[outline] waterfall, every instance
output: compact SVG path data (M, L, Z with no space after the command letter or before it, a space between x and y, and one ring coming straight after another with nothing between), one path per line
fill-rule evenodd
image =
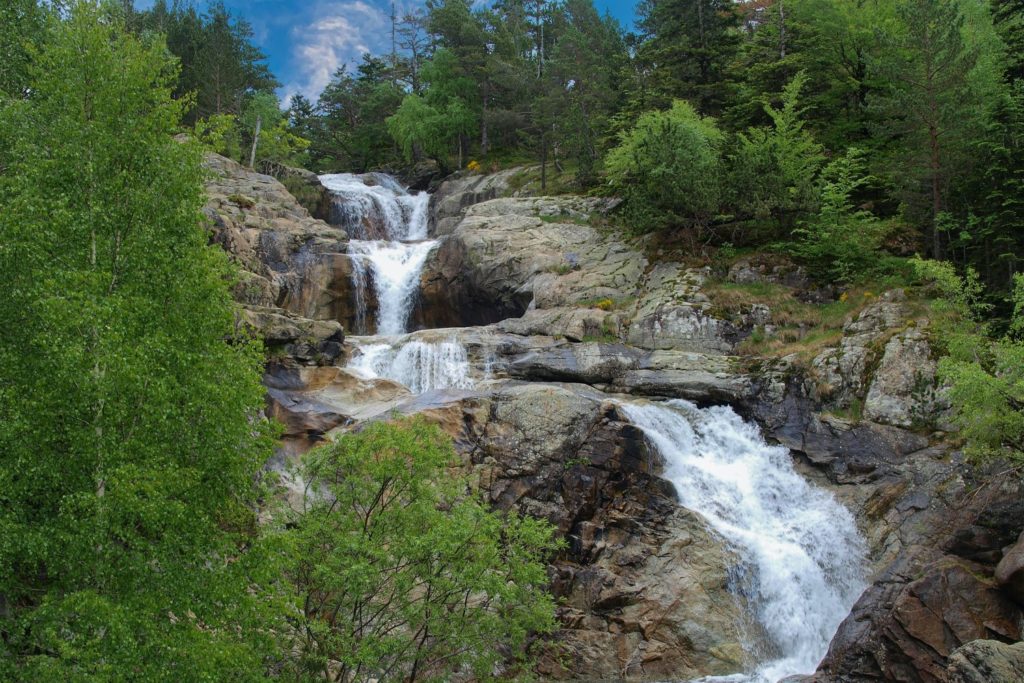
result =
M353 282L356 289L365 284L368 278L371 282L378 301L377 335L399 335L405 333L409 316L415 303L418 290L420 274L431 252L436 245L436 241L414 242L353 241L349 242L349 251L355 264ZM365 301L365 293L356 295L356 302ZM365 310L357 314L365 320ZM367 266L370 278L366 277Z
M376 333L383 335L400 335L407 331L408 320L416 299L420 274L437 241L427 240L429 195L424 191L412 196L392 178L384 174L331 174L320 176L321 183L333 194L332 222L345 228L353 238L349 243L348 252L352 262L352 277L358 332L368 332L367 312L368 288L373 287L378 306Z
M827 651L831 638L864 588L866 547L849 512L828 493L810 486L794 469L787 449L767 445L755 427L746 423L727 406L701 410L686 401L671 401L666 404L622 403L624 414L637 426L665 460L665 477L673 483L681 505L697 513L743 558L743 573L749 577L748 597L762 642L746 643L748 652L762 661L752 673L700 680L740 682L774 682L791 675L812 673Z
M470 365L465 347L454 340L433 343L416 340L403 343L396 347L385 343L374 343L359 347L360 353L350 364L348 368L368 377L382 377L398 382L417 394L435 390L472 388L474 384L470 376Z

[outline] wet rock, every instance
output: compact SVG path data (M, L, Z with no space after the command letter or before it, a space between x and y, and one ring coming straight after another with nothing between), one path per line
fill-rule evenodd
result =
M1019 603L1024 605L1024 532L1013 545L1006 548L1002 557L995 570L995 577L998 583Z
M540 349L531 349L508 358L506 371L511 376L519 379L568 381L589 384L611 384L639 365L643 352L624 345L591 342L587 343L572 343Z
M1021 499L1024 483L1001 476L997 467L982 471L942 457L940 450L926 449L889 464L880 463L877 480L868 485L860 484L837 491L859 515L862 526L866 527L878 570L872 584L842 624L814 681L838 682L851 680L946 681L950 654L961 645L977 639L1019 640L1024 613L993 577L993 555L1018 534L1024 515Z
M293 460L326 438L332 430L388 413L411 395L408 389L394 382L382 379L365 379L339 367L307 367L299 365L291 358L275 359L268 364L263 380L268 390L268 414L282 422L285 426L281 449L288 459Z
M950 683L1018 683L1024 680L1024 643L1009 644L993 640L975 640L957 649L949 658L948 674Z
M696 516L677 507L672 486L655 475L660 465L637 429L623 422L606 395L582 385L501 381L483 385L479 391L450 397L448 406L423 406L422 413L448 430L479 484L494 504L550 519L568 541L568 549L552 564L553 591L563 599L559 612L562 628L551 653L542 658L541 675L579 680L646 679L733 672L744 666L739 630L743 620L743 599L730 588L730 573L737 560Z
M423 160L407 168L401 170L396 174L400 179L410 190L415 192L432 190L442 177L442 170L436 161L432 160Z
M891 570L865 593L839 631L820 670L825 675L819 680L843 680L852 675L874 680L911 681L947 681L947 659L957 647L980 638L1020 639L1021 611L1003 598L992 580L985 578L983 567L955 557L943 556L928 548L920 548L916 553Z
M649 396L661 396L686 399L702 404L722 403L735 405L749 398L754 390L750 377L738 369L735 359L722 356L676 351L654 351L643 355L635 367L613 381L613 388L628 393Z

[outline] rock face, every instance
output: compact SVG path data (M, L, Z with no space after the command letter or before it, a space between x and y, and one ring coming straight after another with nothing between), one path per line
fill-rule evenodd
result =
M293 460L320 441L363 422L404 414L424 414L452 435L465 466L495 506L549 518L568 545L549 565L553 591L562 599L557 647L544 655L539 672L545 678L575 680L666 680L734 673L753 664L744 660L745 597L732 578L738 560L695 514L678 507L671 484L660 478L661 463L618 406L629 395L688 399L702 405L726 403L761 426L766 436L790 449L804 474L836 495L854 513L871 552L871 584L837 634L813 682L1019 680L1020 650L1001 643L1020 639L1024 613L1024 486L997 467L981 471L931 431L946 423L926 319L915 318L903 292L887 292L846 323L841 340L804 367L793 357L773 361L737 358L736 347L754 328L772 322L767 307L724 320L704 293L710 272L676 263L651 261L639 248L598 228L611 203L593 198L516 196L517 168L490 175L465 174L443 182L431 205L433 231L442 240L424 271L412 326L424 329L394 343L458 341L465 350L475 388L413 394L395 382L364 377L341 367L352 352L342 330L352 322L351 262L345 257L345 232L315 219L278 182L215 156L207 162L215 173L207 212L214 224L214 237L245 270L237 295L246 307L240 321L260 330L272 352L266 375L268 413L286 425L280 461ZM746 258L729 269L728 280L807 288L806 276L792 265Z
M510 182L521 172L522 168L512 168L498 173L484 175L469 173L456 174L442 182L433 196L431 204L431 221L434 234L441 236L449 234L453 231L469 207L482 202L515 193L510 186Z
M461 320L445 320L446 324L481 324L503 319L502 330L521 335L559 335L578 342L590 338L617 339L640 348L726 354L748 333L713 315L711 303L699 292L707 271L687 269L677 264L651 264L643 254L614 237L605 236L589 225L590 217L607 212L615 202L575 197L499 198L465 206L476 195L469 191L439 200L438 209L444 215L449 236L425 270L421 289L431 306L460 312ZM465 217L456 223L446 205L458 205Z
M743 624L742 604L728 591L729 571L736 561L692 514L678 508L670 485L654 476L658 466L638 430L625 423L600 393L581 386L502 382L480 395L460 401L461 416L452 417L450 410L425 411L455 435L456 443L495 505L550 519L566 537L569 548L552 566L554 593L565 598L559 613L564 626L556 650L543 660L541 674L551 677L594 680L649 679L735 671L743 663L738 626Z
M1024 680L1024 642L1011 645L997 641L987 640L976 640L956 650L950 657L949 676L950 683L1015 683Z
M1024 531L1013 545L1004 548L1003 555L995 571L995 578L1001 587L1019 603L1024 605Z
M355 317L351 287L351 261L345 253L347 235L343 230L311 217L308 211L274 178L254 172L224 157L208 153L205 163L214 176L207 186L209 198L204 210L213 225L213 240L225 248L242 269L242 280L236 289L236 298L246 306L281 309L284 313L302 318L339 321L347 327Z

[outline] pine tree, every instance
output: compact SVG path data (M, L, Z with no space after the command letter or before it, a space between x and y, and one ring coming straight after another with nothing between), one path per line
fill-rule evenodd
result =
M920 178L926 187L929 222L929 238L931 255L938 260L943 254L940 217L947 208L945 196L951 153L969 137L968 127L973 124L970 74L978 59L978 50L966 44L963 35L964 17L954 0L905 0L897 7L898 27L887 37L888 51L886 60L879 63L877 68L890 86L883 100L892 129L902 137L910 177Z
M688 99L702 114L718 114L728 98L727 68L739 45L737 8L731 0L645 0L639 7L639 25L647 37L639 49L638 57L652 72L652 87L662 103L666 104L674 98Z

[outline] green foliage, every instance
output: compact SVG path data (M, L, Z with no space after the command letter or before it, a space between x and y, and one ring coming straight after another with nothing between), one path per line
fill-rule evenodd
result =
M545 128L551 126L553 141L560 153L576 160L576 179L580 186L587 186L596 180L600 160L610 129L610 119L621 96L620 74L625 65L626 55L619 25L608 17L602 18L589 0L569 0L562 8L565 23L561 36L553 49L551 61L546 72L548 91L539 104Z
M868 183L869 178L865 176L863 154L859 149L849 149L846 155L831 162L822 172L821 207L817 215L795 230L793 235L799 239L791 247L792 252L807 264L814 275L836 282L848 283L871 272L878 260L879 250L884 234L884 226L868 211L856 209L851 198L854 193Z
M412 94L406 96L395 114L387 120L387 129L400 147L407 160L413 160L419 151L446 165L450 165L449 155L454 147L458 149L457 168L462 166L465 137L472 134L480 123L471 101L476 88L471 80L459 74L460 69L455 53L442 49L436 52L432 60L424 65L421 76L428 85L423 96Z
M227 114L220 114L197 120L193 128L193 133L196 139L207 149L232 159L242 159L242 154L237 129L236 116Z
M615 190L625 197L627 219L635 230L647 231L682 225L702 225L707 223L718 208L721 194L721 160L720 153L723 137L712 119L699 116L690 104L677 100L667 112L649 112L641 116L634 128L623 135L620 144L611 151L606 160L606 170Z
M310 156L316 169L334 171L345 169L363 173L378 164L387 163L395 159L394 144L387 130L386 119L395 113L403 97L402 90L391 80L384 61L366 54L353 75L345 65L338 70L320 96L316 109L319 115L316 120L306 124L311 141Z
M280 85L264 62L266 56L252 44L253 30L245 20L232 16L222 1L210 3L206 14L200 14L193 4L174 1L169 7L167 0L157 0L152 8L136 16L131 24L143 34L156 33L166 36L167 49L180 60L181 69L174 87L176 97L195 92L195 107L184 115L189 124L200 118L225 114L242 115L248 96L255 92L270 92Z
M738 147L731 161L731 189L736 195L736 205L739 210L756 218L773 218L783 222L795 215L805 214L814 210L819 200L817 181L817 175L824 161L823 148L804 127L803 115L805 111L800 105L800 94L807 81L806 73L800 71L783 89L780 109L766 103L764 108L773 125L769 127L753 128L737 136Z
M296 606L302 615L296 646L302 654L292 665L295 676L347 681L390 680L445 680L456 672L471 672L477 680L492 680L509 654L525 662L531 633L550 633L555 627L553 598L547 593L546 557L556 549L551 525L543 521L491 512L460 477L451 476L451 468L459 466L449 437L421 418L394 423L378 422L308 454L304 471L307 484L306 510L280 538L289 551L287 574L296 586Z
M39 42L43 35L46 21L46 9L35 0L6 0L0 10L0 101L5 96L15 97L22 95L27 85L28 69L31 62L31 45Z
M948 397L956 411L954 420L967 442L967 451L977 457L1009 456L1017 459L1024 458L1024 345L1019 334L1024 328L1024 276L1018 275L1014 278L1015 289L1013 295L1014 315L1009 334L996 339L986 336L989 329L984 320L988 307L980 301L984 290L975 272L971 271L960 277L949 263L918 260L916 264L920 276L932 282L944 296L948 307L956 315L942 328L949 355L940 360L940 378L949 384Z
M262 669L262 610L246 589L250 565L240 557L253 532L254 479L270 451L265 428L257 417L263 405L260 346L234 334L234 309L226 287L230 273L224 253L210 245L202 223L202 177L198 147L173 141L186 103L170 98L177 74L161 40L138 41L89 2L80 2L52 30L29 71L30 98L0 110L0 126L13 141L0 175L0 390L0 657L24 680L254 680Z
M981 99L974 76L979 56L978 47L969 43L964 34L964 14L957 0L902 0L897 6L897 20L884 36L885 59L876 61L874 68L887 86L875 99L876 105L885 112L889 130L900 139L896 152L900 157L897 182L903 186L908 209L917 211L917 216L928 221L932 256L942 258L941 232L936 225L939 215L947 208L944 187L949 168L956 162L966 140L976 131L981 115L979 106Z
M259 137L257 141L255 163L273 163L294 164L310 143L292 132L285 113L281 110L279 99L271 92L258 92L249 97L241 115L237 120L238 134L241 139L242 156L239 161L248 162L257 128L259 123Z
M639 24L647 39L639 47L637 58L650 73L647 97L652 97L655 104L666 104L677 98L689 99L703 114L718 114L728 91L727 68L739 45L738 16L736 5L730 0L646 0L638 6Z

